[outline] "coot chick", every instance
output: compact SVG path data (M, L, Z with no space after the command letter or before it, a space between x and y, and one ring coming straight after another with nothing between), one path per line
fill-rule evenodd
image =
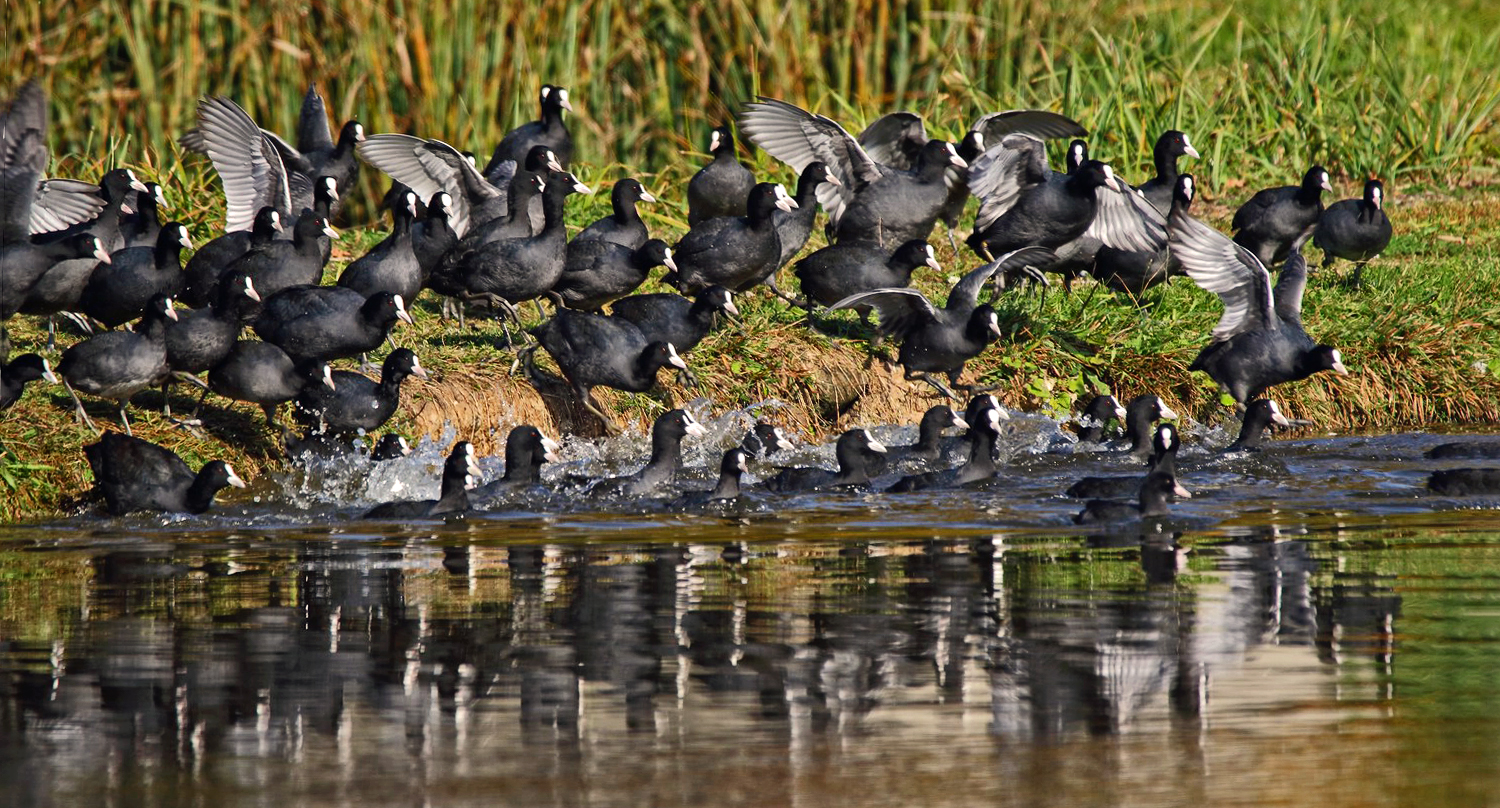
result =
M469 490L478 482L480 473L472 444L462 440L454 446L443 467L439 498L435 500L413 500L386 502L376 506L365 513L362 518L376 519L415 518L436 516L470 510Z
M255 340L236 341L223 360L210 370L207 379L210 391L227 398L258 404L265 413L268 427L274 429L282 427L274 415L281 404L297 398L307 386L320 384L331 391L337 389L329 366L319 360L299 365L280 348L272 344Z
M709 150L714 160L694 174L687 186L688 222L690 227L713 218L743 216L747 215L747 202L750 191L756 184L754 173L737 159L737 144L729 126L723 125L713 129L710 137Z
M422 270L414 249L413 222L417 214L417 196L409 190L392 210L393 227L389 235L347 266L337 281L337 285L352 289L367 297L383 290L400 296L405 300L414 300L422 286Z
M642 469L631 475L602 479L588 489L591 496L602 496L636 498L655 495L672 482L682 467L681 444L686 436L703 437L708 431L687 411L675 408L659 416L652 425L652 451L649 461Z
M540 119L519 126L507 133L495 150L483 173L487 177L506 161L522 163L533 146L542 145L553 151L563 170L567 169L572 157L574 145L564 119L564 111L574 111L565 88L548 84L541 87L539 95Z
M767 459L779 451L788 451L795 447L785 436L780 427L765 421L758 421L746 434L739 447L752 457L763 460Z
M352 371L336 371L332 373L333 386L305 386L295 400L294 418L313 435L341 435L358 432L371 433L383 426L395 412L400 400L400 386L411 375L424 379L428 376L412 351L399 347L385 358L379 383Z
M546 322L529 330L539 343L522 352L523 365L530 377L536 378L534 355L537 347L543 348L551 355L582 405L601 419L606 431L616 435L620 429L590 398L590 389L601 385L635 393L643 392L654 386L658 370L669 364L682 369L688 367L670 343L648 341L639 328L625 320L563 309Z
M228 232L211 240L200 247L188 261L184 269L185 277L179 300L191 308L200 308L207 305L213 300L218 281L232 263L250 251L270 243L282 229L281 217L274 207L266 206L257 211L251 229Z
M968 429L971 425L945 404L938 404L925 411L918 424L918 439L914 444L888 447L887 461L894 463L905 461L918 464L924 464L936 461L942 456L944 439L943 430L951 428Z
M870 242L843 242L823 247L797 262L794 270L809 308L813 302L828 307L849 296L878 289L905 288L910 285L912 272L923 265L942 271L931 246L925 240L913 240L900 245L894 252L888 253L877 244ZM871 306L858 306L862 318L867 318Z
M1195 283L1220 297L1226 310L1213 331L1213 341L1202 350L1188 369L1204 371L1243 405L1276 384L1303 379L1322 370L1332 370L1341 375L1348 374L1337 349L1315 343L1302 328L1301 303L1306 281L1306 263L1299 252L1291 252L1273 292L1269 275L1263 262L1245 248L1179 210L1170 217L1170 248Z
M353 290L341 287L296 286L282 291L264 301L263 308L253 327L261 338L280 347L296 362L326 361L357 356L380 346L398 320L411 324L412 320L400 296L382 292L366 298Z
M56 370L74 400L76 418L98 434L99 430L85 411L76 394L76 390L117 401L122 424L129 435L131 429L124 409L131 396L143 389L161 384L169 373L165 345L166 322L177 318L172 299L159 296L151 301L135 331L120 330L99 334L74 345L64 352Z
M1299 250L1316 226L1324 209L1321 199L1322 191L1331 191L1327 172L1322 166L1314 165L1308 170L1299 186L1285 186L1261 190L1237 210L1232 220L1231 228L1235 231L1234 242L1246 248L1266 268L1280 265L1293 252Z
M1256 451L1260 449L1266 433L1271 423L1287 428L1291 423L1281 411L1278 404L1273 400L1261 398L1252 402L1247 406L1241 429L1235 441L1224 448L1223 452L1240 451Z
M1190 144L1187 134L1177 130L1168 130L1159 137L1153 146L1153 161L1156 172L1154 177L1138 186L1137 190L1164 216L1168 215L1179 174L1177 164L1178 159L1184 155L1199 158L1199 152Z
M242 488L246 485L226 462L217 460L206 463L196 473L174 452L158 445L115 432L102 434L100 442L84 446L84 452L93 474L96 488L103 495L109 514L117 516L141 510L179 513L202 514L210 508L217 493L227 486Z
M997 471L994 458L995 446L999 433L1002 416L1008 417L997 407L989 406L981 409L969 432L970 451L967 460L961 465L954 468L932 471L904 477L887 490L893 492L905 492L937 488L962 486L994 477Z
M162 228L155 245L143 247L128 247L111 254L111 262L97 265L78 299L83 312L111 329L141 317L150 301L157 296L172 296L182 287L184 279L180 255L183 249L192 247L185 225L173 221Z
M1383 208L1384 193L1382 182L1373 179L1366 182L1362 198L1338 201L1323 211L1313 236L1313 243L1324 252L1323 268L1328 268L1339 258L1355 262L1356 268L1350 282L1357 287L1360 283L1365 264L1384 251L1392 236L1392 226Z
M575 235L569 245L594 240L605 240L636 250L644 245L649 238L649 233L636 208L638 202L657 202L656 198L646 191L640 182L632 177L616 181L611 191L611 201L612 213L592 223Z
M644 283L652 269L660 265L674 271L677 267L665 242L658 239L650 239L637 249L601 238L585 241L573 240L566 245L565 269L553 289L569 307L587 311L597 311L603 306L628 294Z
M317 215L310 210L304 210L297 219L291 240L275 239L249 250L229 265L225 272L241 272L252 278L257 289L268 300L283 290L301 286L318 285L322 280L324 261L319 242L321 235L336 239L338 235L329 225L327 219Z
M1127 496L1138 489L1145 475L1112 475L1108 476L1087 476L1080 479L1067 489L1066 496L1078 498L1106 498ZM1147 462L1149 473L1161 471L1176 475L1176 456L1181 444L1179 431L1172 424L1161 424L1157 429L1152 442L1152 453Z
M1449 496L1472 496L1500 494L1500 468L1460 468L1435 471L1429 477L1427 487L1434 493Z
M692 227L674 247L674 258L680 269L667 275L664 280L687 295L711 285L721 285L733 291L744 291L766 280L779 268L780 244L774 222L773 212L778 209L788 211L795 209L796 204L779 184L761 183L753 187L747 199L746 216L725 216L704 220Z
M841 434L834 447L839 467L837 472L815 467L802 467L784 468L765 483L767 489L778 492L808 491L851 486L867 486L873 477L883 471L886 448L872 437L866 430L856 428Z
M669 510L679 510L701 508L712 503L721 503L739 498L742 492L742 476L748 472L748 452L741 448L736 447L726 451L722 457L719 476L713 489L705 491L690 491L682 493L668 504Z
M1106 436L1105 430L1110 420L1114 419L1122 429L1127 421L1127 412L1113 395L1098 395L1091 399L1079 415L1077 430L1079 443L1102 443Z
M798 204L793 211L773 211L773 219L777 230L781 251L777 264L778 268L786 265L803 249L811 233L816 219L819 187L824 184L837 186L841 184L824 163L813 161L801 171L793 200Z
M506 440L504 473L502 477L471 492L471 498L481 501L508 493L541 485L541 470L544 463L557 461L561 446L543 434L537 427L529 425L518 425L510 431Z
M412 450L404 437L392 432L388 432L383 434L373 446L370 453L370 462L382 462L401 458L409 455Z
M36 353L28 353L16 357L8 362L0 362L0 411L7 409L18 401L28 383L38 380L45 380L50 383L57 383L57 378L46 359Z
M725 287L714 285L699 291L692 299L669 293L634 295L617 300L610 307L611 317L634 324L649 342L669 342L679 354L692 350L712 329L719 313L739 315L731 294Z
M944 308L938 309L919 291L903 288L879 289L850 296L836 302L831 309L853 308L860 305L870 306L881 312L877 340L893 335L901 344L898 359L908 380L923 380L949 398L957 399L954 392L930 374L947 374L950 384L956 386L967 361L982 352L1000 333L997 314L990 305L978 305L978 293L992 275L1018 273L1055 257L1050 250L1032 247L1017 250L966 274L951 290Z
M1083 510L1072 518L1075 524L1094 524L1163 517L1169 514L1168 502L1171 497L1182 499L1190 498L1191 494L1179 485L1173 475L1166 472L1154 472L1146 476L1140 487L1137 502L1133 503L1098 499L1087 502Z

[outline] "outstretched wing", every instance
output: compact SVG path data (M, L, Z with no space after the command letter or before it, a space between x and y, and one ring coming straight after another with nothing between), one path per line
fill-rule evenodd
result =
M760 96L760 101L747 104L740 117L740 130L756 145L794 168L798 174L814 160L825 163L842 184L837 186L827 183L818 185L817 198L828 213L830 221L836 224L845 208L859 191L882 176L879 166L840 125L828 118L808 112L785 102Z
M1273 291L1273 295L1276 315L1285 322L1301 326L1301 306L1307 278L1307 262L1301 253L1299 244L1290 254L1281 268L1279 277Z
M1021 109L987 114L978 118L970 129L982 134L986 143L997 143L1009 134L1025 134L1041 140L1063 138L1082 138L1087 136L1087 130L1074 120L1064 115L1043 110Z
M103 210L106 204L96 184L72 179L51 179L42 181L36 189L36 194L31 204L29 226L31 234L47 233L65 229L77 223L91 221Z
M949 311L970 311L978 306L978 296L985 283L996 273L1008 274L1028 266L1038 266L1053 262L1057 257L1054 252L1044 247L1031 246L1012 251L1001 256L996 260L967 273L951 290L945 306Z
M1133 251L1159 251L1167 240L1167 222L1158 210L1137 191L1116 180L1118 189L1106 185L1095 190L1098 206L1094 220L1085 232L1085 237L1092 237L1114 248Z
M904 110L887 114L875 120L858 136L858 142L870 158L881 164L905 171L910 171L916 163L922 148L929 139L922 119L916 114Z
M202 98L198 104L199 128L205 148L221 180L226 198L226 232L251 229L256 212L263 206L271 206L288 217L291 213L290 190L281 156L253 120L237 103L225 97Z
M908 288L881 288L848 296L836 302L830 309L845 309L861 305L873 307L879 314L880 332L887 334L900 334L914 326L933 321L937 316L938 311L925 296L918 291Z
M314 86L309 86L301 107L297 132L297 150L304 154L335 149L335 144L328 122L327 113L323 99Z
M426 203L438 192L448 192L453 202L449 210L450 226L460 237L468 231L471 207L477 202L497 198L506 192L490 184L464 155L450 145L435 139L424 139L402 134L376 134L368 137L355 147L360 157L395 180L408 186Z
M1212 334L1215 341L1227 340L1240 333L1271 326L1274 315L1270 278L1265 268L1254 255L1219 232L1203 224L1179 208L1170 212L1168 229L1170 250L1190 277L1202 288L1219 296L1226 309Z
M41 143L46 144L47 115L45 94L38 80L33 77L20 87L0 117L0 169L9 168L16 164L18 147L25 132L33 129L37 131ZM40 170L46 172L45 158Z
M982 230L1009 211L1023 191L1048 180L1052 173L1048 165L1043 141L1029 134L1012 134L1002 138L973 162L969 168L968 181L970 193L980 199L980 208L976 217L975 230Z

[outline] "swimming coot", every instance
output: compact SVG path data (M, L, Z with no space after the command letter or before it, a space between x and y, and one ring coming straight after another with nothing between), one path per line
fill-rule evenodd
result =
M1339 258L1355 262L1356 268L1350 282L1356 286L1360 284L1365 264L1384 251L1392 236L1392 225L1384 209L1384 187L1380 181L1372 179L1366 182L1362 199L1342 200L1331 205L1321 214L1313 238L1313 244L1324 252L1323 268L1331 266Z
M471 492L471 498L479 502L536 486L541 483L541 471L544 463L557 461L561 445L544 435L536 426L522 424L512 428L507 437L505 451L505 465L502 477Z
M1448 496L1475 496L1500 494L1500 467L1495 468L1464 468L1441 470L1432 472L1428 480L1428 488L1435 493Z
M412 450L404 437L392 432L385 432L373 446L370 453L370 462L382 462L401 458L409 455Z
M478 482L480 472L472 444L466 441L459 441L454 447L444 464L441 477L439 498L435 500L412 500L387 502L376 506L365 513L363 518L376 519L415 518L436 516L470 510L469 490Z
M1194 219L1184 211L1176 210L1171 217L1170 238L1171 250L1197 285L1220 296L1226 310L1213 331L1213 341L1201 351L1188 369L1204 371L1243 405L1278 383L1300 380L1322 370L1332 370L1341 375L1348 374L1337 349L1315 343L1302 328L1301 301L1306 282L1306 263L1299 252L1292 252L1273 291L1265 265L1249 250Z
M242 488L246 485L226 462L217 460L205 463L196 474L174 451L121 433L103 433L99 442L83 448L93 474L96 488L103 496L109 513L116 516L142 510L180 513L201 514L210 508L217 493L227 486Z
M651 440L652 448L650 459L643 468L631 475L602 479L588 489L591 496L638 498L655 495L672 482L682 467L681 444L687 436L702 437L708 432L687 410L673 409L657 417L653 423Z
M905 463L923 465L939 460L943 453L944 430L952 428L969 429L971 425L945 404L938 404L925 411L918 425L918 440L913 444L888 447L887 461L894 464Z
M1093 397L1079 414L1077 428L1078 439L1080 443L1101 443L1106 437L1105 430L1110 420L1114 419L1122 429L1127 421L1127 412L1114 396L1105 394Z
M1278 404L1273 400L1261 398L1253 401L1247 406L1241 428L1236 440L1224 448L1223 452L1242 451L1257 451L1261 446L1268 428L1273 424L1283 427L1291 426L1291 422L1281 411Z
M669 510L685 510L699 508L712 504L720 504L739 498L742 493L742 476L748 472L748 452L736 446L726 451L721 460L719 476L713 489L683 492L668 504Z
M722 125L711 131L709 147L713 160L694 174L687 185L688 221L690 227L713 218L743 216L747 215L747 202L750 190L755 186L756 180L750 169L738 161L736 141L728 125Z
M1231 226L1235 233L1234 242L1246 248L1266 268L1280 265L1311 236L1324 209L1321 199L1322 191L1331 190L1327 170L1315 164L1306 172L1300 185L1276 187L1259 191L1235 212Z
M931 471L904 477L887 490L893 492L905 492L937 488L962 486L995 477L996 471L994 456L1001 421L1009 415L995 406L985 406L978 411L974 424L969 425L969 453L965 462L955 468Z
M1078 498L1106 498L1127 496L1138 489L1143 480L1144 475L1087 476L1080 479L1067 489L1066 496ZM1176 457L1181 445L1179 430L1171 424L1160 424L1151 443L1152 453L1147 461L1148 473L1163 471L1176 476Z
M1137 503L1106 500L1090 500L1073 519L1075 524L1094 524L1163 517L1169 514L1169 500L1173 497L1184 499L1191 498L1191 494L1178 484L1173 474L1159 471L1147 475L1140 485Z
M872 478L883 471L886 448L872 437L866 429L856 428L842 433L835 444L835 452L839 469L834 471L813 467L784 468L764 483L767 489L778 492L797 492L851 486L867 486Z
M739 446L752 457L764 460L781 451L790 451L795 445L787 439L780 427L765 421L758 421L746 434Z

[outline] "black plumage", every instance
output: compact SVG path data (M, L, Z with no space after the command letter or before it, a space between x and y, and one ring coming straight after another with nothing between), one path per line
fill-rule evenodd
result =
M187 262L184 268L184 284L178 299L191 308L201 308L213 300L219 279L228 269L231 264L249 251L270 243L283 228L281 216L274 207L266 206L257 211L250 229L227 232L203 244Z
M1235 231L1234 242L1244 247L1267 268L1278 266L1294 252L1298 252L1313 232L1324 210L1321 198L1323 191L1331 190L1327 170L1315 164L1306 172L1300 185L1278 187L1259 191L1237 210L1232 220L1231 229Z
M655 384L657 372L667 364L686 370L686 364L670 343L648 340L634 324L621 319L563 309L546 322L530 330L539 343L523 353L525 367L529 375L535 376L534 353L538 346L551 355L582 405L600 418L606 430L617 434L618 428L611 419L590 400L591 388L601 385L634 393L644 392Z
M359 432L372 433L384 425L394 413L399 404L401 384L409 377L428 378L414 353L407 349L399 348L389 353L383 364L379 382L351 371L335 371L331 374L333 385L305 385L295 400L294 419L308 430L308 434L341 436Z
M1190 144L1187 134L1177 130L1168 130L1159 137L1153 147L1153 162L1156 172L1155 176L1138 186L1139 192L1164 216L1168 215L1179 176L1177 162L1181 156L1200 158L1199 152Z
M1224 452L1239 451L1257 451L1261 447L1266 433L1272 424L1286 428L1292 424L1281 411L1278 404L1273 400L1261 398L1255 400L1248 405L1236 440L1224 448Z
M842 433L834 445L839 470L835 471L814 467L802 467L784 468L765 482L765 487L772 491L787 493L854 486L866 486L884 470L886 448L863 429L855 428Z
M661 293L628 296L615 301L610 308L612 318L626 321L636 326L648 342L668 342L681 354L693 349L712 330L720 314L739 315L732 294L722 286L710 286L700 291L690 299L677 294Z
M493 153L483 172L487 176L497 169L502 162L509 161L522 162L530 150L537 145L545 146L554 152L562 170L566 170L573 156L574 144L564 119L564 111L573 111L566 88L548 84L542 86L539 92L540 118L517 127L506 134Z
M322 280L324 261L319 240L320 236L338 237L326 219L306 209L297 217L292 240L275 239L258 244L230 264L224 272L240 272L252 278L258 291L268 299L280 292L294 287L319 284Z
M1339 258L1355 262L1356 267L1351 283L1359 285L1365 264L1382 253L1391 240L1393 231L1391 223L1384 209L1384 187L1380 180L1366 181L1362 198L1342 200L1327 207L1321 215L1313 235L1313 244L1324 252L1323 268L1328 268Z
M102 434L100 442L84 446L84 453L93 473L96 489L103 497L109 514L118 516L137 511L153 511L200 514L211 508L217 492L228 486L243 488L245 484L226 462L217 460L206 463L196 473L174 452L152 443L115 432Z
M1169 501L1174 496L1180 499L1190 498L1191 494L1178 484L1174 475L1167 472L1155 472L1147 475L1140 485L1136 503L1105 500L1090 500L1073 519L1075 524L1095 524L1142 519L1159 518L1170 514Z
M912 272L924 265L940 272L941 268L930 245L924 240L913 240L901 245L891 253L872 242L844 242L827 246L810 254L796 263L794 273L799 280L802 293L809 306L814 303L828 307L848 296L878 289L903 288L910 286ZM871 310L868 305L859 308L862 318Z
M276 410L281 404L295 399L309 385L322 385L331 391L336 387L330 367L321 361L306 362L299 366L285 351L275 345L257 340L240 340L235 342L222 360L210 370L207 379L210 391L230 399L258 404L265 413L268 427L277 428Z
M682 467L681 442L688 436L703 437L707 430L686 410L672 409L657 417L653 423L651 438L652 450L647 464L637 472L625 476L601 479L589 488L589 495L597 497L619 497L636 498L656 495L672 483Z
M99 433L77 397L76 390L118 402L121 421L128 435L130 428L125 408L131 396L143 389L161 384L169 372L165 346L166 322L177 318L172 299L158 296L152 300L134 331L120 330L98 334L72 346L64 352L56 370L74 400L77 419Z
M575 236L572 243L600 240L610 241L636 250L644 245L649 238L649 233L637 210L638 203L658 201L636 179L626 178L615 183L611 191L611 214L588 225Z
M174 222L162 227L155 246L128 247L112 253L110 262L97 265L80 295L79 306L84 313L112 329L140 317L153 297L175 295L184 282L181 260L181 251L192 246L185 225Z
M800 173L794 197L797 207L790 211L773 210L773 217L780 245L780 254L777 264L778 268L786 265L802 250L811 234L816 217L818 200L817 195L818 188L825 184L839 185L839 181L822 162L809 163Z
M380 346L398 320L410 324L412 320L401 297L383 292L366 298L353 290L341 287L296 286L265 298L261 313L253 324L254 332L263 339L280 347L296 362L326 361L357 356Z
M711 285L721 285L734 291L744 291L763 282L777 270L781 247L772 212L778 209L787 211L795 209L796 204L779 184L761 183L753 187L747 199L747 214L743 216L724 216L701 221L686 233L673 248L677 271L666 276L666 281L685 293L693 293Z
M10 408L20 399L26 385L33 381L44 380L56 384L57 378L46 359L35 353L28 353L16 357L8 362L0 362L0 411Z
M664 266L670 271L677 268L667 244L659 239L650 239L638 248L628 247L610 240L600 239L581 241L576 239L567 244L564 270L553 289L569 307L587 311L596 311L605 305L629 294L644 282L655 267Z
M411 500L387 502L373 507L364 514L364 518L375 519L413 518L430 517L462 512L470 509L469 491L478 482L480 474L472 444L466 441L460 441L454 446L444 464L440 482L439 498L432 500Z
M729 126L718 126L711 133L709 151L713 156L713 160L693 175L687 186L688 220L690 228L708 220L720 217L746 216L748 212L747 203L750 190L756 185L754 174L737 159L737 144Z
M414 192L406 192L401 203L392 209L392 229L389 235L347 266L338 279L337 285L351 289L367 297L382 291L401 296L404 300L414 300L422 287L422 270L414 249L413 222L417 214L417 198Z

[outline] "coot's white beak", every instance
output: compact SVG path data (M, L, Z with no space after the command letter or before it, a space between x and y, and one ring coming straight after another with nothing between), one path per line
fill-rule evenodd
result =
M1008 414L1003 409L993 408L987 411L987 419L992 430L998 432L1000 427L1000 421L1009 418Z
M949 156L949 163L957 167L967 168L968 164L962 157L958 155L952 144L948 144L947 149Z
M1199 153L1191 144L1185 135L1183 139L1184 153L1196 159L1201 157Z
M953 414L950 426L956 428L969 428L970 424L962 417L955 413Z
M1348 370L1341 360L1341 353L1335 349L1332 353L1333 364L1332 362L1332 369L1340 375L1350 375Z
M790 197L782 186L777 185L775 190L776 202L776 206L784 212L788 212L799 207L798 203Z
M102 263L107 264L112 264L112 259L110 255L104 248L99 239L95 238L94 245L93 256Z
M155 189L155 200L158 207L165 208L168 206L165 198L163 189L158 185Z
M593 193L592 189L579 181L575 181L573 189L576 193L590 195Z
M698 437L704 437L707 433L707 429L700 423L693 419L691 415L688 415L685 427L686 433L691 436Z
M564 172L565 170L557 159L554 152L549 149L546 153L546 165L549 170L559 172Z
M254 301L259 302L262 300L259 294L253 287L252 279L248 275L245 279L244 286L245 294Z
M687 365L677 352L674 346L668 343L669 363L674 366L680 369L687 369Z
M322 383L331 390L336 389L336 385L332 376L332 371L331 366L324 364L322 372Z
M654 203L658 201L657 199L643 188L639 197L640 201L649 202Z
M1181 484L1174 481L1174 487L1173 492L1175 496L1181 499L1188 499L1192 498L1191 493L1184 487Z
M569 100L568 91L564 89L557 90L560 106L564 109L571 112L574 109Z
M43 361L43 371L42 378L49 383L54 384L58 383L58 378L51 368L48 360L44 358Z
M775 440L777 449L785 451L794 448L793 444L787 439L778 426L774 431Z
M398 294L394 296L394 302L398 319L409 324L414 324L413 319L406 309L402 296Z
M677 271L678 268L673 258L670 248L666 249L662 264L670 270Z
M1287 427L1291 425L1289 420L1281 411L1278 404L1272 400L1269 404L1271 413L1272 422L1283 427Z
M325 225L322 230L323 234L327 236L331 239L337 240L340 238L340 234L329 225L325 223Z
M417 359L414 356L412 363L411 373L421 379L428 379L429 377L425 369L421 367Z
M126 172L130 179L130 188L139 192L147 192L149 191L148 187L135 176L132 171L128 170Z
M866 432L866 435L868 439L868 447L869 449L878 453L887 453L887 447L877 441Z
M739 316L740 313L732 298L726 295L726 300L723 308L728 313L735 316Z
M246 482L236 474L227 462L225 468L228 484L237 488L246 488Z
M561 451L562 446L557 442L543 435L541 441L544 452L543 455L545 462L557 462L559 457L557 453Z
M1164 403L1160 404L1161 419L1168 420L1177 420L1179 417L1177 413L1170 408Z

